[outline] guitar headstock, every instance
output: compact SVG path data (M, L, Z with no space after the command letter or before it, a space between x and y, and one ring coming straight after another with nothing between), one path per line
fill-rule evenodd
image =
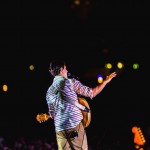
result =
M132 132L134 135L134 143L138 146L144 146L146 141L142 131L140 127L135 126L133 127L132 128Z
M36 117L36 120L40 123L47 121L50 117L51 116L45 113L40 113L42 114L38 114Z

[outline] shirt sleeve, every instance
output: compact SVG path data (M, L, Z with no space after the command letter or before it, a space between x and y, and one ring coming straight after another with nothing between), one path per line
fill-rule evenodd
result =
M72 80L73 86L74 91L78 94L83 96L88 97L91 99L93 99L93 92L92 88L89 87L82 84L80 81L73 78Z
M48 92L47 91L46 98L47 102L49 111L48 112L51 118L53 119L54 117L54 108L53 104L49 102L50 96L51 94Z
M51 118L53 119L54 117L54 109L53 105L49 104L48 108L49 106L49 111L48 112Z

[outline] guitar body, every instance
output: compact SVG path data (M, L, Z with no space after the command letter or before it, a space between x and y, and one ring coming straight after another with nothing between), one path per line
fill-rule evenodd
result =
M84 127L88 127L91 121L91 111L87 112L86 112L82 110L83 119L82 122L84 126ZM81 105L86 106L89 110L90 108L88 102L83 98L79 97L78 96L78 100Z
M83 120L82 121L83 125L85 128L88 127L91 121L91 112L92 111L86 112L82 110L81 111L83 116ZM41 123L42 122L44 122L51 118L50 115L49 115L45 113L46 114L39 114L36 116L36 120ZM90 110L89 104L88 103L84 98L78 97L78 101L81 105L85 106Z

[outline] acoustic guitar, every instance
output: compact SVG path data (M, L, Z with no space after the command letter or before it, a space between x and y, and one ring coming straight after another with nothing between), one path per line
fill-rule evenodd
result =
M84 112L86 111L81 110L83 117L83 118L82 122L85 128L88 127L91 121L91 111L88 103L84 98L78 97L78 102L82 105L87 107L90 111L88 112ZM38 114L36 117L36 120L40 123L44 122L51 118L49 114L44 113L40 113L42 114Z

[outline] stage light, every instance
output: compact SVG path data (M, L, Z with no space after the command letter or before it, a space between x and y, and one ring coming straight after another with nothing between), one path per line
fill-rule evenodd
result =
M138 63L134 63L132 67L134 68L132 69L136 69L135 70L139 68L139 64Z
M103 78L102 75L98 75L98 83L102 83L103 82Z
M34 65L30 65L29 68L30 70L34 70Z
M3 86L3 90L5 93L8 89L7 85L4 84Z
M124 65L122 62L118 62L117 65L118 68L121 69L125 66Z
M106 65L105 63L105 68L110 69L112 68L112 64L111 63L107 63Z

